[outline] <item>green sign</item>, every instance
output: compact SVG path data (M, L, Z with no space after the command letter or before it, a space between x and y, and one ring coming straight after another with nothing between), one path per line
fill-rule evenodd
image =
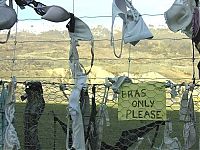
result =
M121 120L166 120L166 97L165 86L163 83L157 82L147 82L145 83L126 83L121 86L120 89L119 97L118 102L118 119Z

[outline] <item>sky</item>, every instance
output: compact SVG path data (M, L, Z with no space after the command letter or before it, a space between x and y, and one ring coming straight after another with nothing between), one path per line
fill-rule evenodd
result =
M106 26L104 27L110 28L111 26L111 17L105 17L89 18L87 17L104 16L111 16L112 14L112 0L39 0L35 0L49 6L52 5L56 5L61 6L69 12L71 12L75 14L75 16L80 17L83 21L87 23L89 27L93 27L99 25ZM33 9L27 6L22 11L19 7L18 12L18 19L20 20L24 20L24 19L27 21L19 21L18 26L19 30L23 29L25 30L27 29L39 31L40 30L46 30L53 29L64 30L67 23L68 22L58 23L52 23L47 21L41 20L37 21L33 20L26 20L27 19L39 19L42 17L38 15L37 15ZM174 1L175 0L132 0L132 2L133 6L137 9L140 14L148 14L153 15L158 14L162 14L169 9ZM143 18L147 25L153 25L157 27L160 26L166 26L164 16L162 15L157 16L153 16L143 15ZM120 19L117 19L116 24L120 26L122 22Z

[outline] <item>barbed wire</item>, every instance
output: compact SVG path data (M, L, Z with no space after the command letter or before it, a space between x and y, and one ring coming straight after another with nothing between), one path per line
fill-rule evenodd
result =
M132 63L135 61L144 60L152 60L152 61L156 60L160 61L158 60L192 60L192 58L190 57L171 57L153 58L144 57L136 58L132 58L129 56L130 57L121 58L121 60L126 60L128 61L127 66L128 64L130 68ZM53 40L21 40L19 39L14 41L15 45L19 44L32 43L57 43L70 42L70 40L71 39L67 38L63 40L59 39ZM33 61L63 61L70 60L67 58L50 58L46 59L42 58L20 58L14 57L14 60L17 61L26 61L24 60ZM178 38L164 37L158 37L160 38L156 38L148 39L148 41L167 41L165 40L175 41L190 40L190 38L185 37L181 38L177 37ZM78 18L92 18L90 19L99 18L110 18L113 16L109 15L100 15L98 16L81 16ZM32 21L30 20L36 21L40 21L43 19L39 18L27 18L25 19L20 19L17 21ZM104 38L100 39L94 39L94 42L110 42L110 39L108 38ZM162 16L165 14L142 14L141 16L155 17L156 16ZM0 56L0 60L13 61L13 58L1 58ZM114 58L110 59L111 58L106 58L106 61L119 60L118 58ZM105 62L105 58L95 58L95 60L99 61L104 60ZM83 60L92 60L89 58L85 58L81 57L78 59ZM116 42L122 40L120 37L119 39L115 39ZM20 78L25 78L23 77L17 77ZM41 78L46 78L44 77L38 77ZM198 58L197 56L194 58ZM11 39L10 42L12 42ZM17 32L19 32L18 30ZM111 46L110 48L112 48ZM17 65L16 63L15 65ZM47 78L49 78L48 76ZM17 29L17 26L16 27Z
M23 44L24 43L31 43L35 42L40 43L47 43L52 42L59 43L66 42L70 42L70 39L65 39L67 40L29 40L19 41L18 39L17 43ZM188 40L192 40L189 38L173 38L167 37L165 38L156 38L148 39L148 41L160 41L171 40L175 41ZM95 41L97 42L110 41L110 39L94 39L94 43ZM115 42L123 40L120 38L118 39L113 40L115 41Z
M18 41L18 43L23 43L38 42L38 43L41 42L53 42L57 43L66 42L70 42L70 39L65 39L67 40L30 40L22 41ZM156 41L171 40L175 41L186 40L190 40L190 38L174 38L168 37L165 37L161 38L157 38L147 39L151 41ZM90 19L91 17L91 19L98 18L112 18L112 16L110 15L100 15L98 16L82 16L78 17L83 19L86 18ZM38 18L27 18L25 19L18 19L19 23L21 20L22 22L25 21L40 21L44 19ZM156 16L162 16L165 14L161 13L159 14L141 14L141 16L155 17ZM94 41L110 41L110 39L94 39ZM115 41L120 41L123 39L115 39ZM119 17L118 15L117 17Z
M174 57L170 57L154 58L146 57L134 58L124 57L119 59L122 60L129 60L133 61L144 60L192 60L192 58L190 57L180 57L178 58ZM24 61L26 60L31 61L56 61L54 60L59 61L65 61L70 59L68 58L17 58L16 56L15 61L17 60ZM0 56L0 60L3 61L13 61L13 58L1 58ZM120 60L117 58L106 58L107 61L118 60ZM90 58L82 57L80 57L79 60L91 60ZM105 58L96 58L95 60L99 61L104 60L105 62ZM198 58L200 57L196 57L194 58Z
M58 76L51 77L43 76L38 77L36 76L30 76L26 77L28 76L25 77L21 76L17 76L18 79L26 79L26 81L29 81L29 79L43 79L45 80L40 80L42 83L47 84L60 84L63 82L53 82L55 81L50 82L46 82L45 79L60 79L58 78L63 79L73 79L71 78L66 78ZM152 77L146 78L148 77L129 77L130 79L139 80L147 80L154 79L155 81L155 78L151 78ZM186 80L193 79L189 77L177 78L179 77L173 77L169 79L175 80L181 79ZM88 77L88 80L97 79L101 80L105 80L105 78L103 77L93 78ZM87 83L90 85L105 85L102 83L95 83L91 84ZM168 81L166 80L170 80L168 79L163 77L164 78L156 78L157 79L164 80ZM10 83L10 81L2 78L1 80L6 82L9 83ZM24 83L23 81L19 81L16 83ZM69 85L75 85L73 84L69 83L71 84ZM198 80L199 79L195 80L198 81Z
M86 18L90 19L91 17L91 19L98 18L112 18L112 15L100 15L98 16L80 16L79 18L83 19ZM24 19L18 19L18 21L25 21L30 20L31 22L31 20L35 21L44 20L40 18L26 18ZM165 14L141 14L141 16L146 16L153 17L158 16L162 16ZM118 15L117 17L119 17Z

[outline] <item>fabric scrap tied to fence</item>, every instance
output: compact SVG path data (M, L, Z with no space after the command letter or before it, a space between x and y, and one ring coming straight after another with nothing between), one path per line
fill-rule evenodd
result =
M165 87L164 83L156 82L148 82L144 83L124 83L120 88L120 90L118 102L118 119L121 120L166 120L166 96Z

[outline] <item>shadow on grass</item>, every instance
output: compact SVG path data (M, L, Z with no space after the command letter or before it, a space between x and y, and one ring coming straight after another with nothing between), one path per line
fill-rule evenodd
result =
M42 150L64 150L65 148L65 143L66 137L62 129L58 123L54 126L54 119L52 114L51 111L54 111L57 116L64 122L66 123L67 122L66 115L66 106L62 104L46 104L45 110L39 121L39 137ZM144 125L149 123L153 121L118 121L117 116L117 108L108 107L108 111L110 119L110 126L104 126L103 138L103 142L104 141L108 144L114 145L117 140L120 136L122 131L125 130L137 128ZM21 150L25 149L24 148L24 125L23 121L25 104L23 103L17 103L16 106L16 110L15 125L20 142L21 146ZM167 112L167 116L173 123L173 133L170 137L174 137L176 136L180 141L183 146L183 138L182 134L183 126L183 122L180 122L178 118L178 111L169 111ZM161 126L159 131L158 136L156 139L155 146L160 146L162 142L163 138L164 126ZM147 139L149 139L145 138L142 143L140 147L144 150L149 150L151 146L151 145ZM146 137L150 139L152 139L155 133L155 129L151 131L150 131ZM197 117L197 123L199 129L200 127L200 113L196 113ZM192 148L191 150L198 150L198 146L199 138L196 143ZM196 135L200 135L199 131Z

